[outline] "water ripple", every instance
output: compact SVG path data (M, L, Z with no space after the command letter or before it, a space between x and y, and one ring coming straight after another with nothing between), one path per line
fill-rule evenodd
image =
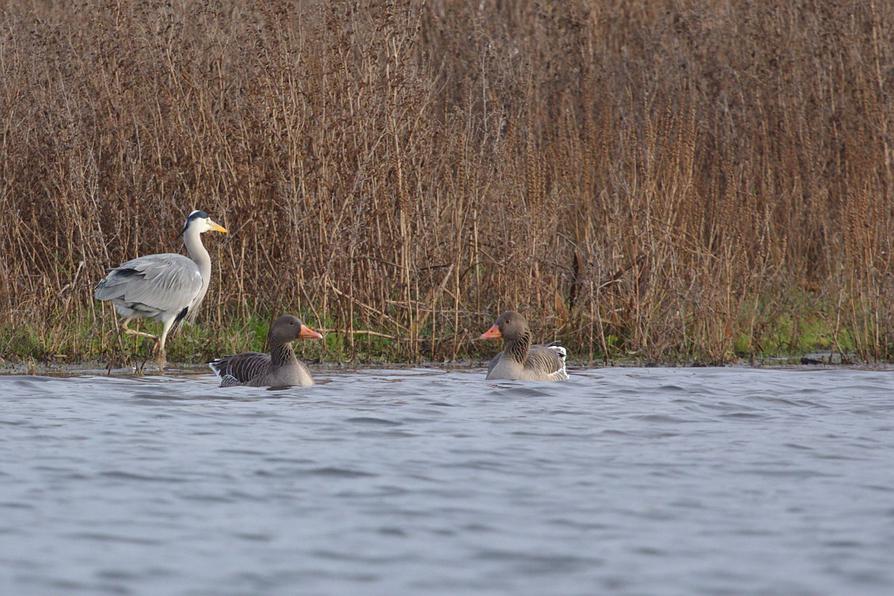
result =
M8 593L123 593L244 594L249 593L610 594L887 594L894 583L894 509L893 372L834 369L577 369L567 384L486 382L481 372L422 369L322 372L313 388L219 390L211 374L158 377L0 377L3 411L0 415L0 585Z

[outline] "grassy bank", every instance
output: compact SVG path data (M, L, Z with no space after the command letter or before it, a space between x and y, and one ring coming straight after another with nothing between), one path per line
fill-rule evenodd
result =
M452 361L491 352L470 341L505 307L526 312L539 338L564 340L581 361L628 357L649 361L724 362L754 355L836 348L868 361L894 359L894 37L894 4L852 1L769 3L701 2L416 2L103 2L87 0L74 9L63 3L20 3L0 9L0 358L116 359L134 347L119 340L111 310L92 301L92 287L108 268L136 255L180 250L176 235L187 212L200 207L231 230L231 236L208 238L215 275L197 327L172 338L170 360L195 360L259 345L269 315L290 310L333 332L322 358Z
M577 365L597 362L616 364L695 364L795 362L804 355L835 363L857 363L865 361L858 351L851 331L844 328L835 329L815 310L803 310L794 318L784 314L774 321L760 321L760 330L747 334L742 332L734 339L731 352L722 359L709 360L694 345L685 350L665 353L661 361L627 349L620 337L607 336L605 351L588 352L589 347L572 339L562 341L572 347L568 360ZM117 332L110 307L103 318L78 322L67 321L41 325L21 325L0 327L0 354L10 362L65 366L88 362L100 362L113 368L140 365L151 358L152 340L124 336ZM419 347L415 357L407 358L409 338L356 328L353 337L345 331L315 324L314 328L323 329L326 335L323 342L307 341L296 344L302 359L337 364L379 364L444 362L479 363L486 361L499 349L499 343L475 341L473 337L485 328L469 330L460 338L454 338L458 345L456 352L446 355L442 345L448 338L436 338L425 332L417 339ZM246 351L265 351L269 319L253 315L245 320L228 319L224 325L186 325L176 333L168 351L169 359L175 363L191 364L204 363L220 355ZM143 324L149 331L158 332L158 323Z

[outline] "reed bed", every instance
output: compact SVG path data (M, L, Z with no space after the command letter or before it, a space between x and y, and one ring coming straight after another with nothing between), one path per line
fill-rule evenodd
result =
M120 359L132 346L118 337L113 310L92 300L92 288L109 267L140 254L181 250L177 234L188 211L201 207L231 230L230 236L205 238L214 262L214 279L196 328L172 337L168 356L189 362L220 351L258 347L268 318L285 310L332 331L322 358L452 361L493 351L472 341L506 307L525 312L541 339L563 339L577 359L714 362L823 348L877 361L894 358L894 179L892 175L894 124L894 3L859 0L768 2L619 0L547 2L379 0L294 2L83 0L76 2L5 3L0 12L0 353L5 359Z

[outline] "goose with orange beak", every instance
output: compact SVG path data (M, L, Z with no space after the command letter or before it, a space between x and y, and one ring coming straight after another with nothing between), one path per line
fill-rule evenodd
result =
M556 381L568 379L565 361L567 354L566 349L558 344L542 345L531 345L531 334L527 323L523 316L513 311L506 311L500 315L496 322L479 337L483 340L503 340L503 351L493 358L488 366L487 380L515 380Z
M297 358L292 347L292 341L299 339L322 339L322 335L304 324L294 315L281 315L271 326L267 341L270 353L249 352L220 358L209 363L210 368L221 380L221 387L237 386L241 385L259 387L312 386L314 382L307 368Z

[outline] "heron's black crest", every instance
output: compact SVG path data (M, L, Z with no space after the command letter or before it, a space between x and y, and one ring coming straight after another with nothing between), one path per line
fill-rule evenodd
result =
M189 214L185 223L181 230L180 235L181 235L186 231L192 221L201 218L210 218L206 211L200 210L195 210Z

